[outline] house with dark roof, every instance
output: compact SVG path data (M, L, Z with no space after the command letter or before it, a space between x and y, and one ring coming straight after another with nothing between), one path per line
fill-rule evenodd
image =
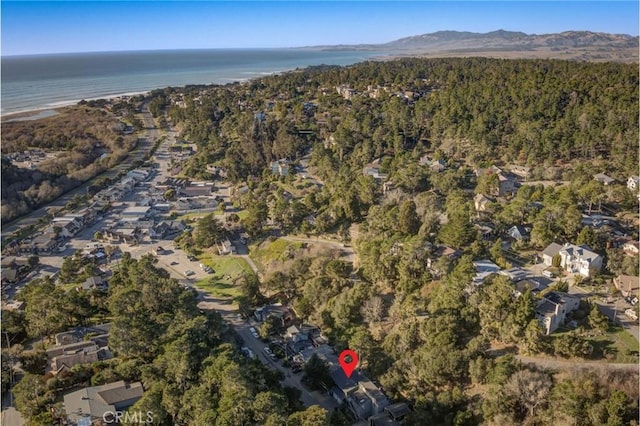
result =
M103 291L108 289L108 282L104 278L97 276L93 276L88 278L82 283L81 288L84 290L98 289Z
M109 422L109 417L113 417L114 413L123 411L130 407L142 397L144 391L141 382L127 384L123 381L119 381L99 386L89 387L64 395L64 408L67 418L71 425L77 425L92 424L94 421ZM115 419L111 418L111 422L115 423Z
M579 306L580 298L561 292L550 292L544 296L544 298L538 302L535 312L535 316L539 320L546 335L553 333L560 325L564 324L567 314L577 309Z
M508 230L508 232L509 236L514 239L520 241L518 240L528 241L530 238L530 231L531 229L522 225L516 225L512 227Z

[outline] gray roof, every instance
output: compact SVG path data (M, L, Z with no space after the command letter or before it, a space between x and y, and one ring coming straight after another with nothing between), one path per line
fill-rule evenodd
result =
M86 388L64 395L64 403L65 411L70 421L75 422L82 418L90 418L101 419L105 413L124 409L134 404L142 396L143 392L142 384L138 382L128 385L123 381L119 381L104 385Z
M556 255L562 250L563 246L554 242L555 243L552 243L548 246L542 251L542 254L545 255L552 257Z
M566 245L562 247L561 251L565 252L570 255L578 257L584 260L592 261L600 256L591 250L587 245L583 245L579 246L568 244L564 244Z
M539 303L536 308L536 314L543 316L547 316L550 315L555 314L556 310L556 304L550 300L549 300L545 298L541 301Z

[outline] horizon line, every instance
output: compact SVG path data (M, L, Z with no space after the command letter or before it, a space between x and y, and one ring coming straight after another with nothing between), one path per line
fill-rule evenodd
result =
M428 33L415 34L402 37L389 41L381 43L352 43L330 44L320 44L300 46L258 47L190 47L168 48L141 48L137 49L95 50L51 52L23 53L5 55L0 53L0 58L30 57L35 56L48 56L82 54L134 53L139 52L165 52L217 50L277 50L300 49L312 49L338 47L343 48L353 47L354 48L367 46L371 48L380 47L403 39L446 32L455 33L466 33L482 35L499 32L516 33L521 33L527 36L541 36L571 32L582 32L596 34L604 34L640 38L640 35L636 35L625 33L614 33L598 31L569 29L560 32L548 33L527 33L522 31L512 30L506 30L502 28L486 32L477 32L462 30L439 30Z

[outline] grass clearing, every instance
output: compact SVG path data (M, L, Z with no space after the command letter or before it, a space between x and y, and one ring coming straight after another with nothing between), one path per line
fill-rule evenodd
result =
M235 285L235 281L240 277L246 274L253 275L253 272L245 260L239 257L223 256L212 256L208 254L199 255L199 262L213 268L215 272L211 276L195 282L196 286L216 297L227 298L235 298L241 295L239 288Z
M291 257L293 253L302 248L304 243L288 241L283 239L278 239L271 241L267 240L258 245L251 246L250 250L251 258L264 267L272 262L281 262L285 261Z
M221 280L217 279L218 277L214 276L200 280L195 283L195 286L204 291L215 297L222 298L236 298L240 296L241 292L238 287L231 283L222 282Z
M616 327L609 330L608 332L593 338L594 344L601 349L605 350L614 356L607 357L607 361L619 363L630 363L637 362L638 360L639 343L629 332L619 327Z

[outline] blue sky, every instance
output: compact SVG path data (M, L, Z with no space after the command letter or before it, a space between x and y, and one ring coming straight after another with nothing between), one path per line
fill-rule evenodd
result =
M333 44L380 43L407 36L443 30L485 32L501 29L537 34L573 30L584 30L638 35L639 2L613 1L600 2L590 1L540 1L536 2L510 1L487 2L390 1L323 2L317 1L226 1L144 1L134 2L92 1L51 2L1 1L1 55L70 52L202 48L286 47Z

